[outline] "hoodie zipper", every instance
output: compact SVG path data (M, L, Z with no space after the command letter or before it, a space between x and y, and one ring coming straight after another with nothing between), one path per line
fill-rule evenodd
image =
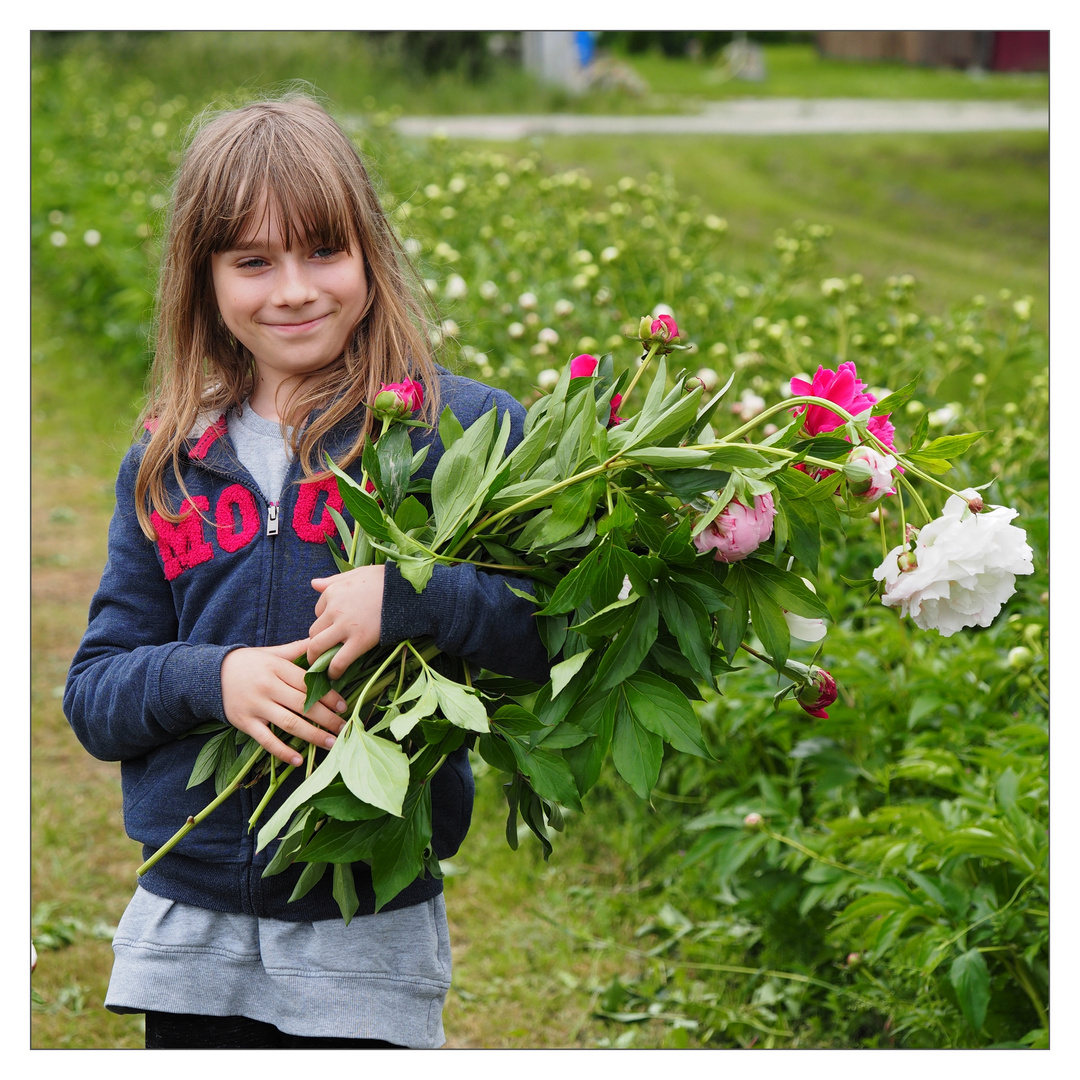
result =
M267 520L266 535L270 537L278 535L279 527L279 503L269 503L267 509Z

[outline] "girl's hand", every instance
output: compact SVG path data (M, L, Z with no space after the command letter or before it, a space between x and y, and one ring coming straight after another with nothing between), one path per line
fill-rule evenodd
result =
M306 718L303 712L306 690L304 679L305 671L291 661L304 654L309 640L302 639L291 643L270 647L235 649L226 654L221 667L222 696L226 720L239 730L249 735L271 754L287 764L297 766L303 763L300 754L275 735L269 724L317 746L329 748L345 721L337 712L345 710L346 702L336 691L331 691L312 707Z
M328 668L329 678L338 679L353 661L378 644L381 632L381 613L385 568L382 564L361 567L325 578L314 579L311 584L321 595L315 606L316 619L309 629L307 655L310 664L332 646L341 643L342 647L333 658Z

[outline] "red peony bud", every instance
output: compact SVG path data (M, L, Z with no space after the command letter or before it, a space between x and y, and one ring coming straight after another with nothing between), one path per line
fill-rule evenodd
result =
M832 705L837 700L837 685L835 679L828 671L814 667L811 671L811 680L800 687L795 696L798 703L808 714L820 718L828 718L826 707Z

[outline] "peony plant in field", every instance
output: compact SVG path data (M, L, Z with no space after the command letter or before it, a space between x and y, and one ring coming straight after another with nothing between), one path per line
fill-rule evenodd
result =
M915 392L913 382L880 401L863 386L850 362L791 384L793 395L720 434L726 387L704 403L702 381L681 370L669 380L668 358L688 349L671 315L640 321L641 360L635 371L616 374L612 356L576 355L527 413L523 439L508 455L509 419L490 412L466 431L446 409L437 428L446 450L428 486L411 481L420 459L407 435L423 389L412 382L384 386L372 404L383 430L365 451L359 483L329 462L351 520L332 510L339 534L330 541L340 570L393 558L402 576L422 593L438 563L467 562L532 580L537 627L552 662L549 682L540 687L471 671L422 639L374 649L332 684L326 672L333 649L307 671L310 704L335 687L349 702L349 721L326 754L308 745L303 780L269 762L254 742L221 768L230 732L213 735L195 767L192 783L218 776L221 790L204 814L268 765L271 778L252 827L279 790L285 798L258 832L259 848L279 842L268 875L297 862L307 864L294 896L303 895L332 866L336 896L347 921L357 909L351 864L369 862L380 907L420 874L441 872L431 847L430 778L450 753L467 742L491 765L509 773L507 839L516 847L519 816L551 854L550 830L560 828L563 808L579 810L608 760L641 799L650 798L666 751L711 759L692 701L737 677L746 657L774 669L776 708L789 696L806 714L824 720L838 697L837 679L817 664L830 611L801 573L815 574L828 552L822 533L864 513L869 490L878 501L900 487L927 522L917 533L896 497L900 535L919 538L914 553L895 546L884 562L885 601L945 635L993 617L1032 557L1008 510L987 509L973 490L958 495L935 477L980 436L946 436L896 451L890 415ZM945 517L932 520L914 480L949 491ZM793 658L800 642L818 645L810 664ZM643 397L633 416L618 417L636 393ZM202 819L184 824L175 841Z

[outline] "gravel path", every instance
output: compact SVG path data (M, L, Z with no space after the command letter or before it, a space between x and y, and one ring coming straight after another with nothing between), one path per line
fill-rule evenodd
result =
M773 99L745 99L707 104L698 114L637 116L575 114L402 117L394 125L404 136L425 137L440 131L450 137L510 141L540 135L730 134L735 135L770 135L1019 130L1049 130L1049 106L1008 102L838 99Z

